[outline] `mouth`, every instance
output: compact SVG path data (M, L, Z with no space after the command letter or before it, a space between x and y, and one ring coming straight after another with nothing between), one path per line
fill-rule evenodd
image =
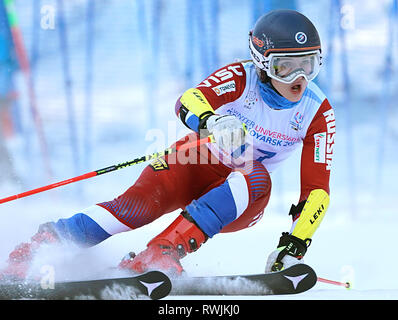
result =
M297 95L301 93L302 89L302 84L300 83L296 84L295 84L290 87L291 94L292 92L295 95Z
M302 94L304 87L305 89L305 84L306 82L301 78L299 78L291 84L290 88L290 92L294 95L297 95L295 96Z

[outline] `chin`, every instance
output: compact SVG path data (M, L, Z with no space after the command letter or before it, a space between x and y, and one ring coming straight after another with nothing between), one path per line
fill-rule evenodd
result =
M293 102L297 102L300 101L303 95L303 94L298 95L300 96L295 96L297 95L290 97L286 97L289 101Z

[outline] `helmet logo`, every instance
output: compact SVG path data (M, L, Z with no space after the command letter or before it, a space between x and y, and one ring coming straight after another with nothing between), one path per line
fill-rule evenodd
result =
M258 38L254 36L252 38L253 43L257 45L257 46L261 48L262 47L264 46L264 42Z
M295 39L297 43L302 44L306 43L307 41L307 35L303 32L297 32L295 36Z

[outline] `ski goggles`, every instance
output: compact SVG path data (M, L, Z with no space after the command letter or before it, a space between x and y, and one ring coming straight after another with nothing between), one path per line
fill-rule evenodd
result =
M319 50L308 51L304 52L286 53L271 53L266 57L258 52L254 47L249 36L249 41L252 58L257 67L258 67L266 72L268 76L286 84L290 84L300 77L304 77L308 81L313 80L318 74L322 63L321 60L321 55Z

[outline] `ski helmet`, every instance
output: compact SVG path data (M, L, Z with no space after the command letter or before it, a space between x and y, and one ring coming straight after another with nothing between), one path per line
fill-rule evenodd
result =
M308 18L299 12L292 10L274 10L264 15L258 19L253 29L249 34L249 46L252 59L257 68L263 71L260 79L264 78L265 74L269 77L285 83L291 83L301 76L305 77L309 81L315 78L319 71L321 64L321 42L316 28Z

